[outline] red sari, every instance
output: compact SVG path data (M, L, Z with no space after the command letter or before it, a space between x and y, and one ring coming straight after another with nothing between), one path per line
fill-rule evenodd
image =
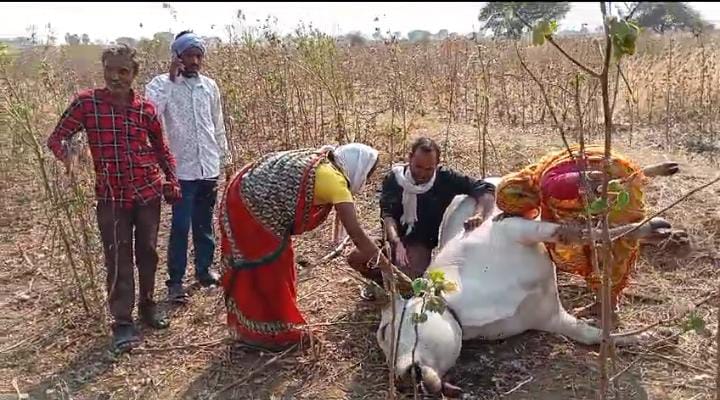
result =
M253 166L248 164L227 186L220 211L221 250L223 257L223 271L221 282L225 295L228 313L227 322L233 336L249 343L272 346L283 346L299 342L302 338L303 331L300 327L306 323L296 303L296 274L292 241L289 235L284 240L268 229L253 215L240 192L243 174ZM299 196L292 235L297 235L314 229L326 220L332 205L312 206L306 220L302 215L306 202L305 196ZM232 257L230 239L250 266L235 268L229 265ZM319 158L305 169L299 190L303 191L309 180L309 170L318 166ZM227 223L221 223L225 217Z

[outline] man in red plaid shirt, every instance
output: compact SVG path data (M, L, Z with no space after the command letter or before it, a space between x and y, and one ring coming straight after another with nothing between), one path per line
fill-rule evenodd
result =
M175 161L165 141L160 123L154 106L130 88L140 68L133 49L125 45L111 47L103 52L102 57L106 87L101 89L90 89L79 92L61 117L47 144L57 158L68 165L70 158L66 143L82 129L86 132L94 164L96 179L97 219L104 249L109 307L114 320L112 327L114 347L119 351L129 350L141 340L131 318L135 302L133 252L137 262L139 281L139 313L143 322L156 329L163 329L169 326L167 319L159 314L154 299L155 274L158 261L156 247L162 196L171 205L181 198L175 171ZM163 182L160 170L164 173L166 181Z

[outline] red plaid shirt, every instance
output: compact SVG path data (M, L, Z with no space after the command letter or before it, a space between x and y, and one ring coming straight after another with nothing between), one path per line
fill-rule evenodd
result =
M63 143L81 130L85 130L94 162L96 178L95 190L98 201L115 201L126 207L136 204L146 204L150 201L162 196L163 181L159 171L162 169L169 184L176 186L178 182L175 173L175 160L166 143L154 105L132 91L130 104L124 109L112 105L109 91L105 89L88 89L79 93L63 114L55 129L46 143L58 159L65 160L67 151Z

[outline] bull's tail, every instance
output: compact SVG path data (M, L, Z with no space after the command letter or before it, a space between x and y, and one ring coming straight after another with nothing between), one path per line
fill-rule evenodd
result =
M434 369L427 366L421 366L417 363L413 366L414 376L415 379L421 381L426 391L432 394L437 394L441 392L443 388L443 383L441 378L438 374Z

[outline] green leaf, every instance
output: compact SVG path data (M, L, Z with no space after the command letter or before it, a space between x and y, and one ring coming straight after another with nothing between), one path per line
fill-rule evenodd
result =
M419 314L420 313L413 313L413 322L418 323L422 323L426 322L428 318L427 314L423 313Z
M540 20L537 24L533 30L533 45L543 45L546 39L556 32L558 28L558 23L554 20L550 21L546 20Z
M621 192L625 190L623 186L619 181L615 180L609 182L608 187L608 191L617 193Z
M558 26L558 22L554 20L553 20L549 22L550 28L550 32L545 34L553 34L557 32Z
M412 282L412 286L414 294L417 296L424 294L429 289L430 283L427 279L423 278L417 278Z
M597 199L596 199L589 205L588 210L589 213L594 215L599 214L604 211L607 207L607 203L605 199L599 198Z
M623 20L618 20L614 18L610 22L610 31L613 47L613 54L616 60L618 60L625 55L635 55L636 43L640 30L638 26L631 22Z
M629 192L625 190L622 190L618 195L616 201L615 207L619 210L623 210L629 203L630 199Z
M437 286L437 285L441 285L444 282L445 278L444 272L440 270L433 270L428 272L428 277L433 284Z

